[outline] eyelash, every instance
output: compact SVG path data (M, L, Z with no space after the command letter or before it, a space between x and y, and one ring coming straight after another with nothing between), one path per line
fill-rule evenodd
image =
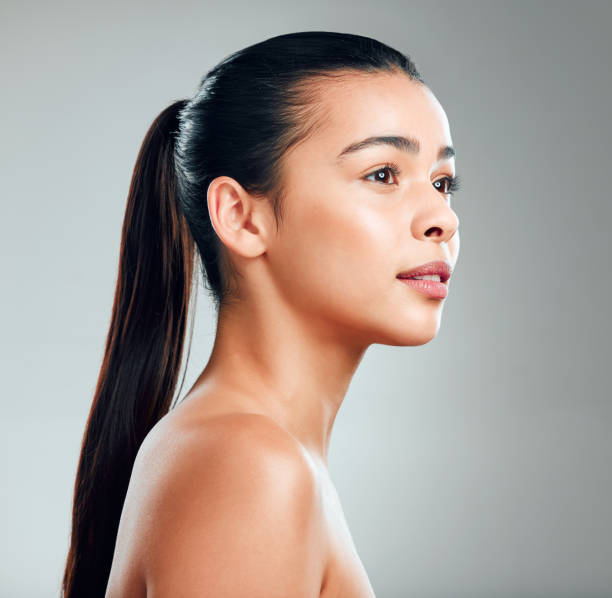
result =
M449 176L443 177L433 182L436 183L443 181L448 181L448 192L444 193L446 195L451 195L456 192L461 188L459 175L458 177L457 175L453 177ZM366 178L385 170L389 170L396 178L399 176L400 172L399 168L396 164L388 163L382 167L372 172L364 177Z

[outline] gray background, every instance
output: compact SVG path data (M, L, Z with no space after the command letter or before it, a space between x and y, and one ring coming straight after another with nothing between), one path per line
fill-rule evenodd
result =
M72 490L81 438L100 365L114 292L122 220L131 172L140 143L152 119L172 101L192 95L203 73L232 51L280 33L311 29L345 31L373 36L409 54L448 113L463 188L453 201L461 223L461 251L437 338L423 347L370 347L336 418L329 462L359 554L379 598L612 597L612 413L609 387L611 182L610 178L611 4L590 2L355 2L344 0L327 7L323 1L216 4L202 2L2 3L1 14L2 111L1 172L2 347L0 596L11 598L57 596L67 550ZM206 363L213 340L213 308L201 290L185 390Z

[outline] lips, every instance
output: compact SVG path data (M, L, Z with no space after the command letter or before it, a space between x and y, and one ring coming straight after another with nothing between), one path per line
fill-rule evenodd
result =
M397 278L404 279L414 278L415 276L432 275L440 275L440 282L445 283L450 278L452 271L449 263L445 261L437 260L423 264L412 269L413 270L404 271L397 275Z

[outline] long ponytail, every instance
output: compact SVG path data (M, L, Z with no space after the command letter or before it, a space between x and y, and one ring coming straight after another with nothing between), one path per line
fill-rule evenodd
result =
M178 127L178 116L187 101L182 100L174 103L159 114L150 127L141 146L133 172L123 224L118 273L110 326L104 356L83 438L74 489L71 541L62 583L62 597L104 597L111 565L120 517L136 455L147 433L170 408L180 370L189 308L194 279L195 244L176 195L176 182L174 160L175 134Z

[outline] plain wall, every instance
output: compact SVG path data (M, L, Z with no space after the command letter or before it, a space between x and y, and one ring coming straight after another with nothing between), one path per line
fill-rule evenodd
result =
M58 596L68 546L72 492L81 439L102 358L116 279L121 227L131 173L139 146L152 119L174 100L191 96L205 72L229 53L274 35L299 30L334 30L373 36L410 55L447 112L463 187L452 201L460 220L461 250L437 337L423 347L370 346L357 372L334 425L329 464L358 550L378 598L565 598L612 596L612 466L610 367L610 229L612 222L610 184L612 5L608 2L376 1L304 2L104 2L4 2L0 11L0 62L2 66L0 243L2 264L1 360L3 391L0 430L0 596L15 598ZM214 335L213 309L201 288L186 390L207 362Z

